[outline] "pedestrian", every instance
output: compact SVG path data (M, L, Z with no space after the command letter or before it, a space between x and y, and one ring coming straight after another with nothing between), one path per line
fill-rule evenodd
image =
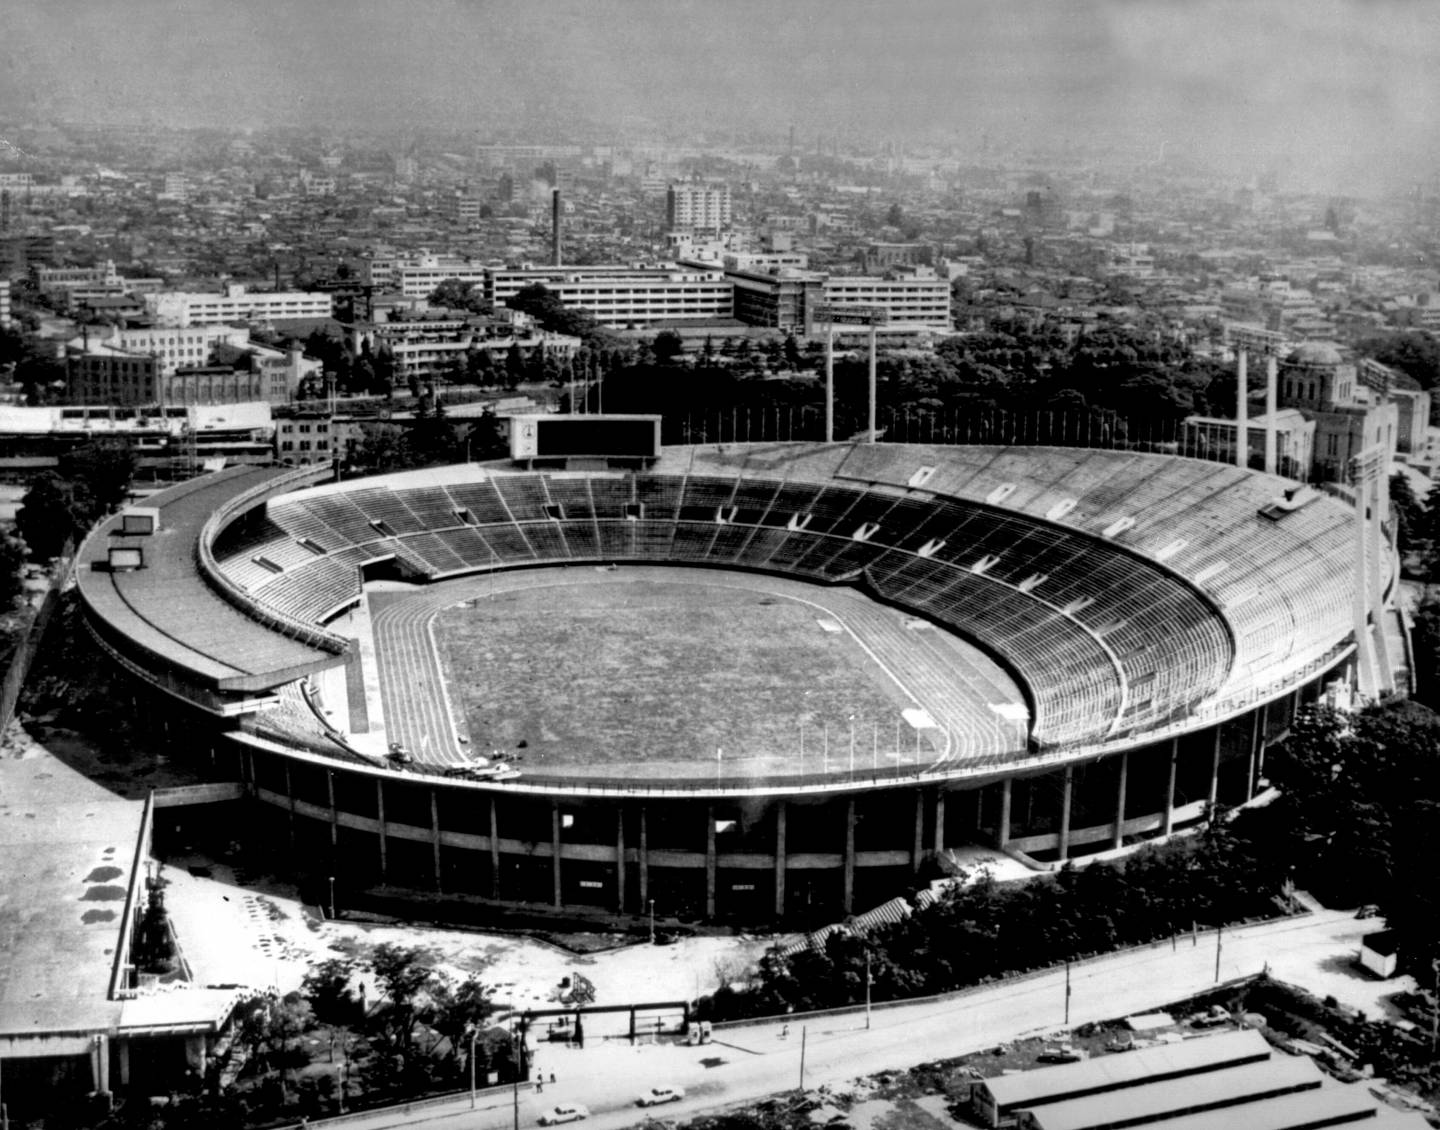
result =
M544 1083L543 1076L541 1076L537 1079L536 1088L536 1093L538 1094L543 1093L543 1089Z
M556 1081L555 1073L551 1072L549 1078L549 1082L553 1085Z

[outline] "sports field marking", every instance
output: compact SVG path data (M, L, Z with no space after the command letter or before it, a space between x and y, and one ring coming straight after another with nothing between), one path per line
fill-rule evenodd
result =
M941 631L915 631L924 621L904 617L848 589L822 590L798 581L753 574L731 574L672 567L637 566L614 570L563 570L472 576L401 594L384 594L373 608L382 690L393 735L418 753L424 745L424 762L445 765L469 759L461 737L467 722L448 685L449 673L435 624L442 610L467 604L482 609L487 598L553 588L640 582L725 588L810 607L824 631L835 624L911 706L897 713L895 726L928 733L927 747L944 732L943 748L927 750L926 761L998 752L1015 744L1013 719L1029 717L1022 703L995 701L1017 695L1011 679L969 645ZM900 748L897 729L896 749L882 751L885 761L907 763L913 754ZM912 686L880 652L881 648L922 680ZM683 773L700 779L708 773L693 759ZM929 719L931 726L915 726L911 720ZM941 705L944 721L934 712Z

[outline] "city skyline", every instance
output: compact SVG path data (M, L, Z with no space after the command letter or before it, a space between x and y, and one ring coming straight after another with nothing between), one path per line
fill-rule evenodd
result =
M1278 166L1292 183L1323 192L1392 188L1434 175L1435 155L1428 124L1440 106L1440 43L1433 9L1404 3L1171 3L1097 1L1073 5L909 2L881 7L853 2L795 4L548 0L542 4L434 2L405 5L194 1L181 6L144 2L117 7L84 0L59 6L24 1L12 6L0 59L0 105L9 119L85 121L126 125L473 133L478 142L501 134L604 135L612 140L689 137L702 144L711 132L750 131L778 137L794 126L803 147L821 137L977 148L986 141L1029 149L1092 144L1192 159L1240 177Z

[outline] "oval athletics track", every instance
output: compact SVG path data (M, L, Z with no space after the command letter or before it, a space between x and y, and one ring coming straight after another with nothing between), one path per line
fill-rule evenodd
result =
M847 588L828 588L768 575L705 570L700 576L706 586L730 587L805 604L838 624L915 709L929 715L939 730L942 751L932 765L955 764L1024 747L1024 727L1004 714L1024 706L1023 696L1010 678L978 649L943 629L909 630L919 622ZM450 698L433 624L443 609L494 594L593 583L634 583L644 580L696 583L696 570L658 566L622 566L617 569L572 567L476 575L399 593L372 611L371 625L388 741L402 743L424 764L443 767L467 761L463 712Z

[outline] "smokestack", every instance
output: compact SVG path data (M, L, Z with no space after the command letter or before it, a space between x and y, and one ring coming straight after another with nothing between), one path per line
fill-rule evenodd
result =
M552 190L552 266L559 267L562 263L561 216L561 190L557 187Z

